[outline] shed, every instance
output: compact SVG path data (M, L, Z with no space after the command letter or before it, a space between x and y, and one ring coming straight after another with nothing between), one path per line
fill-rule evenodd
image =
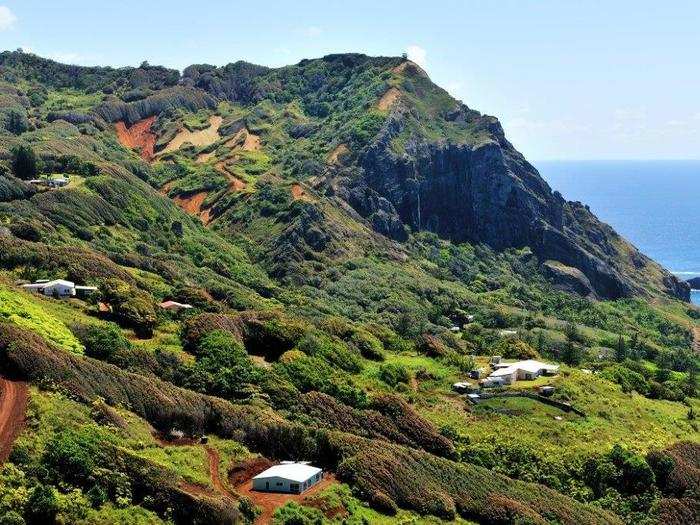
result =
M284 462L269 468L257 475L253 479L253 490L271 492L294 493L298 494L303 492L319 482L323 477L323 473L322 469L312 466L306 462Z
M177 311L184 309L192 309L193 307L192 305L183 303L175 302L177 301L168 300L160 303L160 307L166 310Z

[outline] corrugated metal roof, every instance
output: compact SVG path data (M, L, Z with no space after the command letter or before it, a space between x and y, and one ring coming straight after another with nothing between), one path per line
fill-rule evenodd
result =
M291 480L300 483L306 481L315 475L319 473L322 469L303 463L285 463L273 466L255 476L253 479L260 479L274 477L278 477Z

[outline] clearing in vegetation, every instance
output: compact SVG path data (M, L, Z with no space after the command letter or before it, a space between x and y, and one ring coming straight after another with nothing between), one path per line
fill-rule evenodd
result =
M123 121L120 121L115 124L116 133L120 143L125 147L132 149L138 149L143 159L149 162L154 156L154 148L156 140L156 135L150 130L155 121L155 115L134 123L131 127L127 127Z
M397 88L392 87L385 92L378 102L377 106L379 110L385 111L389 109L396 101L400 97L401 93Z
M167 145L160 154L176 151L185 143L189 143L199 147L208 146L219 140L218 130L223 120L221 116L215 115L209 118L210 126L206 129L194 131L190 131L186 129L182 129Z

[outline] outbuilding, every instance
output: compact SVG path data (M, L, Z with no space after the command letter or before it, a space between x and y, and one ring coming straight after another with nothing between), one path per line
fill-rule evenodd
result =
M321 481L323 477L323 473L322 469L313 466L306 462L290 462L288 461L271 467L257 475L253 479L253 489L258 491L300 494Z
M177 301L168 300L163 302L159 305L162 309L173 311L179 311L185 309L191 309L194 307L190 304L175 302Z

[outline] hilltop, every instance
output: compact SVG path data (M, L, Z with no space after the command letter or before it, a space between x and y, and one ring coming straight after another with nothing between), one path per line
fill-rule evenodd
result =
M468 107L434 84L419 66L403 58L342 53L274 69L239 61L225 66L193 65L181 72L145 63L136 68L72 67L22 52L3 52L0 59L0 368L18 402L7 408L10 432L0 432L9 459L0 472L0 509L33 524L57 517L65 522L226 523L255 520L256 502L242 496L241 483L274 460L310 459L335 475L326 488L277 511L277 522L390 522L401 520L495 523L599 523L682 522L697 512L697 379L698 357L692 347L700 313L688 303L689 288L596 218L584 204L564 201L508 141L498 120ZM480 368L489 373L489 356L559 362L560 373L503 386L476 405L451 388ZM99 288L94 295L65 299L28 293L20 284L41 279L63 279ZM556 387L549 403L535 395L543 384ZM166 301L188 304L192 308L168 311ZM50 510L34 515L37 499ZM24 432L17 417L25 412Z

